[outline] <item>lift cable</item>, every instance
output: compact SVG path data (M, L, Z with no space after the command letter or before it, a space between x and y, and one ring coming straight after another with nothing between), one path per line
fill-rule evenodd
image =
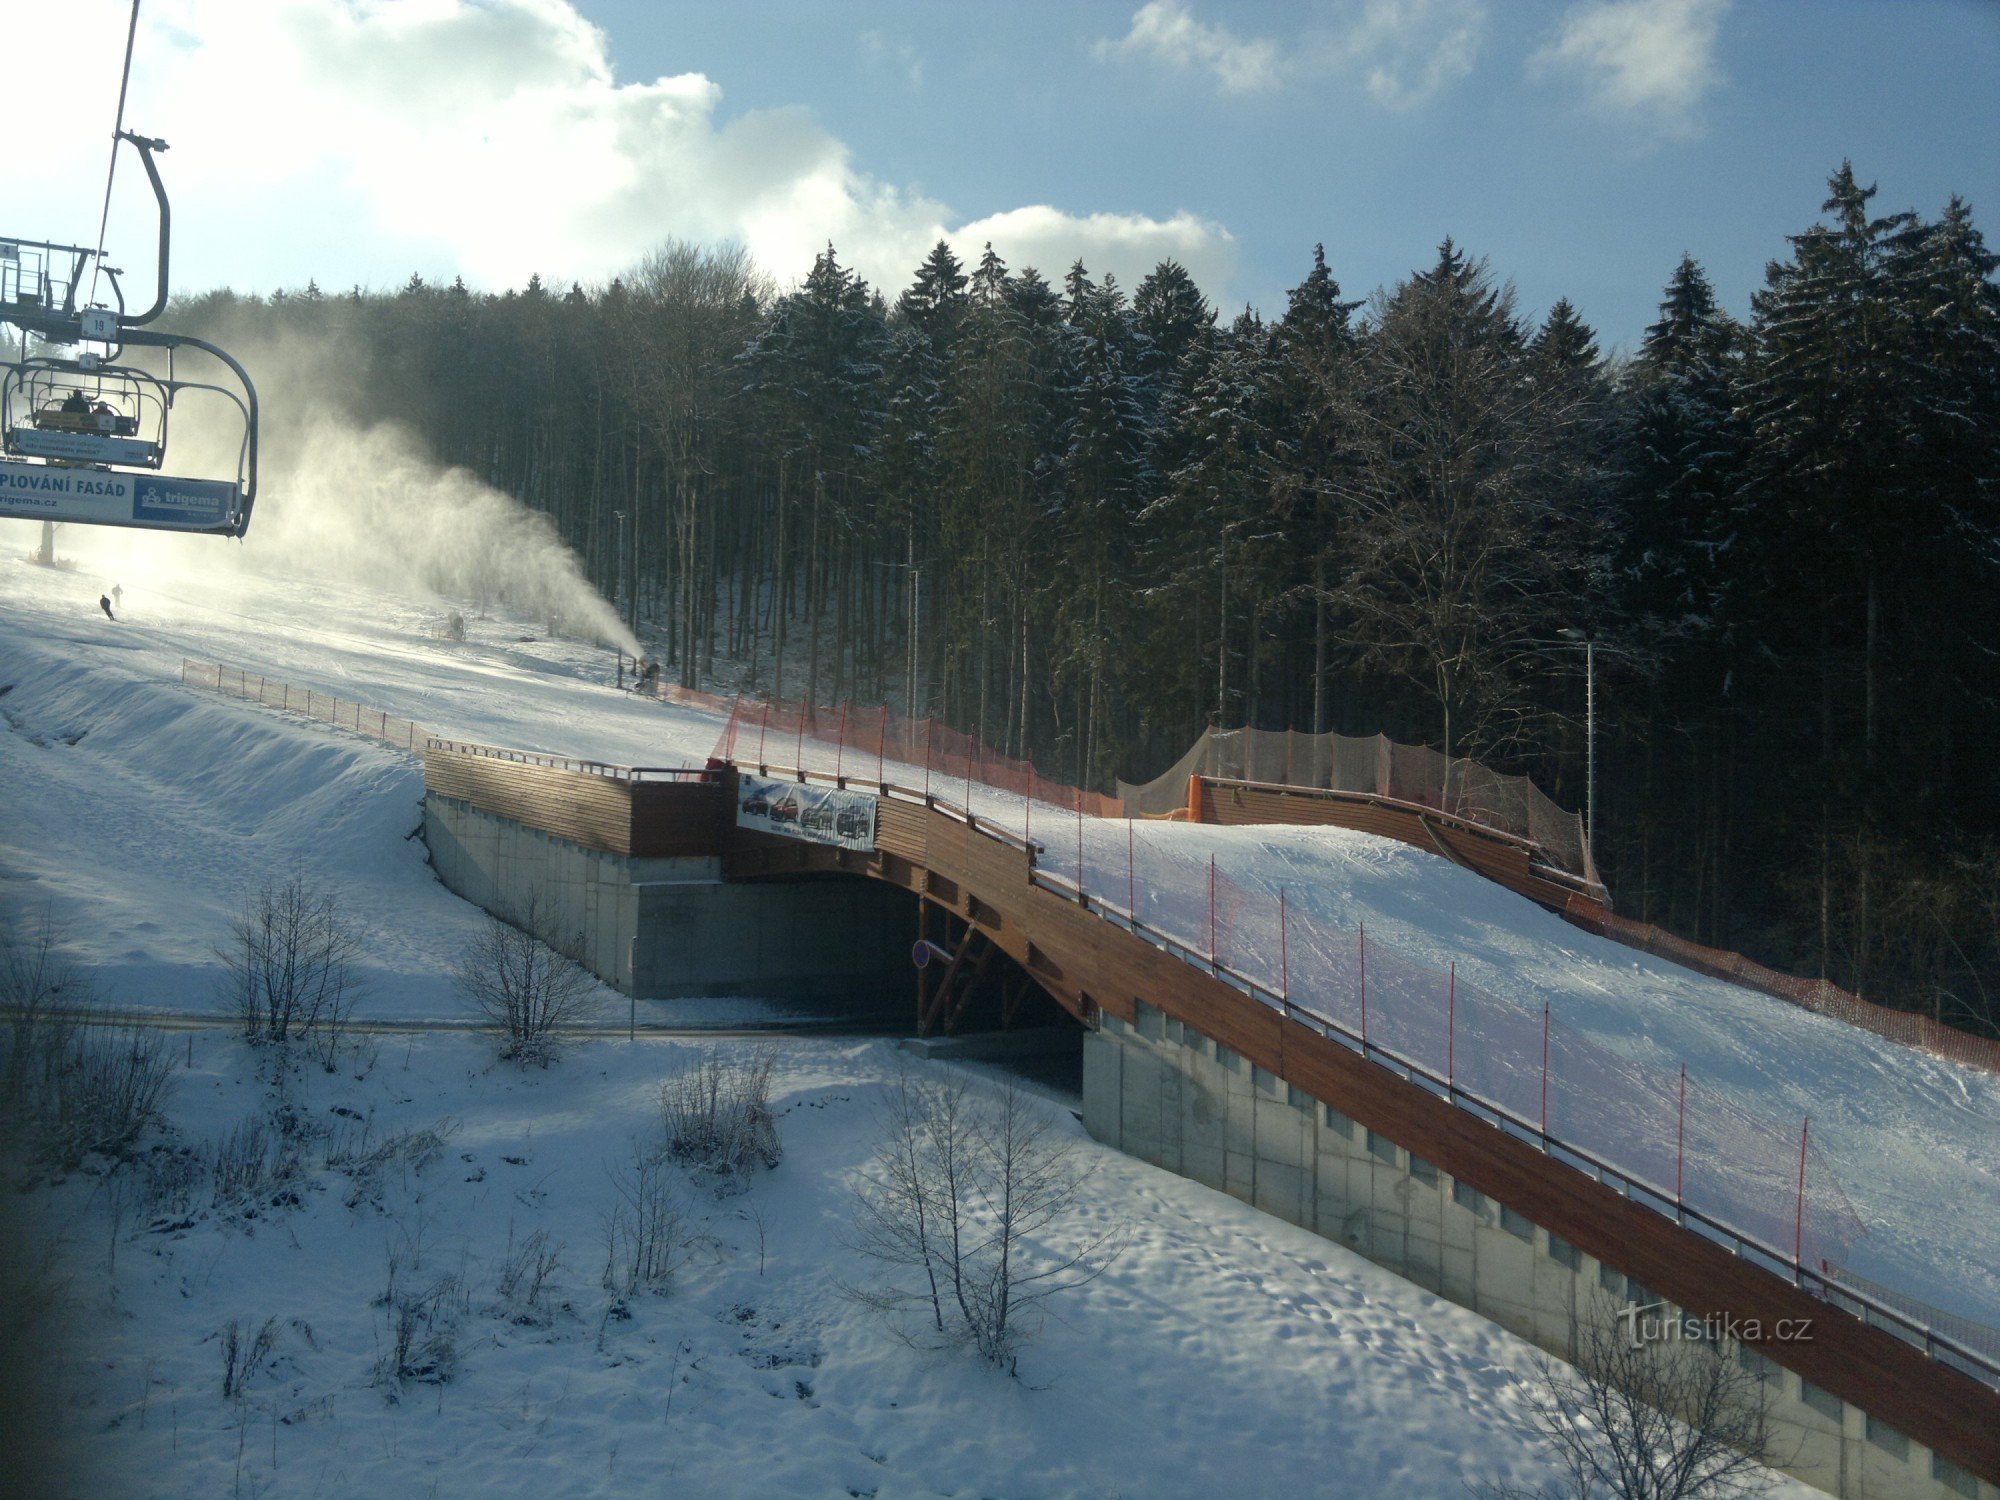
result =
M119 144L123 131L123 119L133 55L140 0L132 0L127 40L111 148L99 234L92 266L91 283L86 305L94 305L104 250L104 244L119 152Z

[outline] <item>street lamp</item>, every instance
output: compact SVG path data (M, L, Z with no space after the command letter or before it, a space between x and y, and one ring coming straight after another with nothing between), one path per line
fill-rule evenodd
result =
M919 653L918 646L918 631L921 609L921 578L924 567L913 562L891 562L877 561L874 566L904 570L909 575L910 585L907 639L907 658L906 717L913 722L918 718L917 685Z
M1595 640L1587 632L1572 627L1559 630L1558 634L1568 640L1582 645L1586 658L1586 694L1587 792L1584 830L1586 849L1594 851L1595 810L1596 806L1594 657Z
M616 568L614 596L625 588L625 569L624 550L625 534L623 524L625 511L614 509L613 514L618 538L615 550ZM616 649L618 668L618 687L622 690L624 686L624 670L622 645ZM635 658L635 677L638 670Z

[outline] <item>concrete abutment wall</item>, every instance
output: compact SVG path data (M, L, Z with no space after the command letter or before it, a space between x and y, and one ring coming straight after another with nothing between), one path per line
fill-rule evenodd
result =
M1654 1294L1522 1216L1194 1031L1142 1003L1133 1026L1108 1013L1084 1042L1084 1122L1093 1137L1343 1244L1561 1357L1569 1356L1580 1323L1615 1324L1619 1307L1656 1303ZM1764 1383L1770 1403L1772 1450L1784 1471L1830 1493L1859 1500L1911 1496L2000 1498L1998 1491L1751 1349L1728 1350ZM1659 1322L1677 1318L1678 1309L1663 1307Z
M432 791L425 800L424 833L434 868L446 887L485 910L509 918L538 894L549 931L578 937L555 946L623 993L649 998L748 995L794 1000L859 1002L877 1012L886 997L911 991L909 949L915 928L914 899L907 893L863 878L817 878L798 881L722 882L719 857L636 858L594 850Z

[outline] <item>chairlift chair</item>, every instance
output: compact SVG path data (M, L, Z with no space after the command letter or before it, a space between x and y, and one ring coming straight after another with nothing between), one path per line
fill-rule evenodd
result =
M0 516L242 537L247 530L257 489L258 397L246 370L226 351L200 338L148 329L168 305L171 212L154 156L167 144L119 129L116 139L138 151L159 211L157 289L150 308L128 312L118 269L103 263L102 249L0 237L0 321L20 330L19 348L0 360ZM191 391L218 398L232 406L242 433L233 477L168 477L168 418L178 398ZM127 347L164 351L164 372L122 362ZM180 371L189 353L222 366L214 378L189 378ZM100 284L110 300L91 300Z

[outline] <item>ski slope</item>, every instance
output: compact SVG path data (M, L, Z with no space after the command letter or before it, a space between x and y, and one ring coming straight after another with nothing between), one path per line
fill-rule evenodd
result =
M432 882L414 841L422 779L413 762L361 738L178 686L181 657L217 660L364 703L457 738L630 764L700 763L723 727L718 717L617 693L609 655L514 619L469 619L466 643L431 640L424 630L447 606L332 580L272 579L173 538L139 549L120 538L119 573L43 571L20 562L18 545L0 565L0 707L15 732L0 736L0 765L14 805L0 834L1 900L51 902L97 965L109 998L122 1003L209 1010L218 966L211 951L247 888L300 864L337 874L380 939L370 957L386 977L382 1013L416 1018L459 1014L436 955L464 939L475 915ZM1432 854L1345 830L1148 826L1144 837L1193 866L1212 853L1235 885L1273 900L1282 887L1298 914L1341 929L1365 923L1371 940L1534 1008L1627 1058L1689 1075L1779 1123L1811 1116L1813 1137L1868 1229L1848 1257L1853 1270L1960 1315L2000 1325L2000 1082L1594 937ZM974 788L974 809L1011 827L1025 814L1056 863L1076 827L1061 811ZM1086 826L1086 869L1123 864L1124 825ZM126 588L121 621L104 621L94 601L114 581Z
M1011 1380L959 1354L912 1350L845 1291L881 1274L843 1243L899 1058L893 1044L791 1036L778 1042L772 1094L786 1159L739 1198L683 1197L692 1250L669 1295L614 1299L601 1288L599 1227L616 1194L610 1175L656 1124L658 1081L696 1056L685 1039L607 1037L572 1044L550 1071L495 1065L489 1040L459 1032L354 1039L337 1070L277 1069L225 1030L180 1036L168 1114L180 1141L199 1145L282 1111L303 1158L280 1199L161 1218L135 1203L129 1180L79 1172L8 1201L31 1219L23 1255L0 1263L0 1286L37 1353L9 1462L52 1494L327 1495L1180 1495L1317 1492L1335 1471L1356 1494L1455 1494L1487 1481L1538 1487L1556 1474L1521 1431L1536 1354L1519 1339L1316 1236L1094 1143L1059 1109L1054 1124L1091 1176L1082 1231L1122 1225L1124 1250L1103 1276L1055 1301ZM430 610L366 590L50 573L0 559L0 920L50 908L110 1002L188 1012L213 1010L217 945L247 888L297 870L332 890L367 935L368 1016L460 1019L442 974L481 918L435 883L411 838L422 781L413 761L373 741L178 685L179 655L257 657L270 672L417 714L447 733L546 746L647 761L705 753L716 725L629 702L592 679L603 662L493 623L457 652L418 633ZM407 1285L454 1277L461 1303L453 1379L394 1390L376 1373L391 1332L382 1299L397 1275ZM545 1317L522 1321L497 1290L507 1250L539 1232L557 1251ZM367 1174L335 1163L336 1148L435 1126L448 1149ZM269 1330L271 1350L233 1399L219 1390L225 1329ZM93 606L112 581L124 582L127 618L107 623Z

